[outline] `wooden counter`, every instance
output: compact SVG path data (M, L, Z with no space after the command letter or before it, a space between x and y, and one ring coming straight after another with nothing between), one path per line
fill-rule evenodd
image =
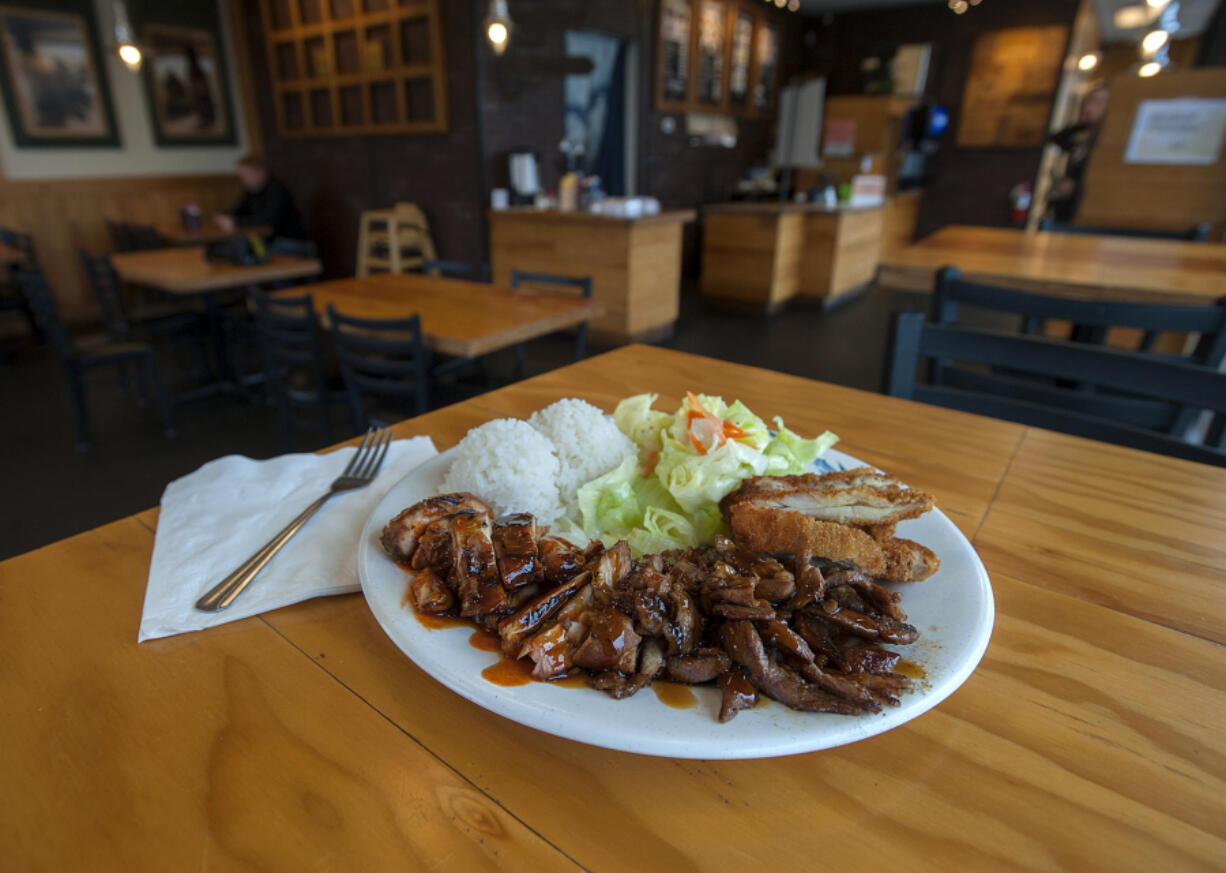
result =
M871 281L877 268L883 230L882 207L856 208L841 206L833 210L811 203L729 203L704 206L701 293L726 303L771 312L797 296L830 304Z
M682 226L697 217L693 210L676 210L632 219L583 213L519 208L489 211L490 247L494 283L509 284L511 269L593 278L593 298L603 306L604 315L590 322L590 335L598 342L617 343L661 339L671 335L679 310Z

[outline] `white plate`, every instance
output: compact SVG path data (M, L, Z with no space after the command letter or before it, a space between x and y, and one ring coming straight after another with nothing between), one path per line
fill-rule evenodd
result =
M986 649L994 618L993 598L987 572L969 542L939 509L900 525L898 534L925 544L941 558L941 570L923 583L897 586L903 595L901 605L921 637L913 646L893 647L927 673L897 707L885 707L881 713L849 716L795 712L779 702L739 713L728 725L717 722L720 694L714 687L694 687L698 705L688 709L669 708L649 688L622 702L590 688L565 687L538 682L507 688L483 679L482 670L497 661L497 655L470 646L470 627L426 628L403 602L407 577L378 544L379 531L397 512L438 492L454 451L449 450L416 468L388 492L366 523L359 548L359 575L366 600L383 630L410 659L445 686L488 710L528 726L566 738L616 750L681 758L723 759L779 756L830 748L880 734L921 715L949 696L971 675ZM831 449L814 467L822 472L863 465L851 457Z

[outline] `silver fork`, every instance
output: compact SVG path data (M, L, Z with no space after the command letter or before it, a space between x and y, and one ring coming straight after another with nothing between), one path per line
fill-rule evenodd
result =
M196 608L201 611L216 612L228 607L247 587L278 552L334 494L366 487L375 478L387 453L392 437L391 429L378 430L370 428L348 465L326 493L313 503L261 549L197 601Z

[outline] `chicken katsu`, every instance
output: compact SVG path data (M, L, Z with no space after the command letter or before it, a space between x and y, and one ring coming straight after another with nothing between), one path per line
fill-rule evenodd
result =
M524 512L494 520L491 509L471 493L439 495L409 507L386 524L380 542L408 574L408 600L419 613L465 617L497 635L505 657L530 661L534 678L547 681L583 670L592 686L620 699L633 695L657 678L689 684L715 683L721 691L720 721L727 721L765 695L800 711L858 714L897 704L912 682L895 670L900 656L880 644L907 645L919 637L899 606L900 596L881 583L925 579L940 565L934 553L919 544L894 537L893 524L933 507L931 498L867 468L836 475L748 479L723 505L733 536L717 536L712 545L632 558L625 540L606 548L597 540L584 549L554 535Z

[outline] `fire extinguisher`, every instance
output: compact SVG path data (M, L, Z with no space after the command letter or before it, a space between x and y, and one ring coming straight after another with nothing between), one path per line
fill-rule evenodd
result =
M1011 220L1012 225L1020 226L1025 224L1032 199L1032 185L1028 181L1014 185L1010 192Z

